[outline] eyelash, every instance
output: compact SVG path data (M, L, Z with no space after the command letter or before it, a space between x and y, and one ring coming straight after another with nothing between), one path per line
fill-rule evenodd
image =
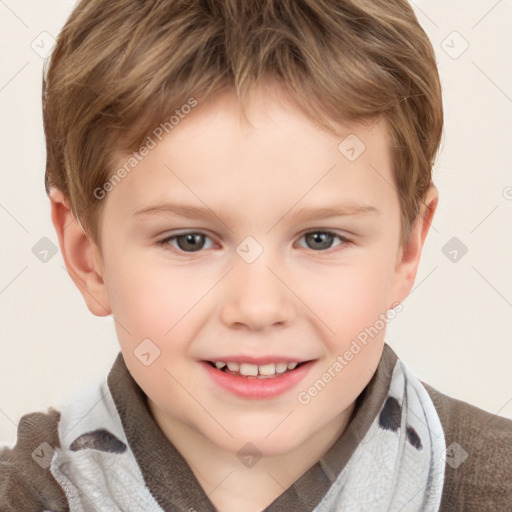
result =
M185 251L179 248L174 247L169 244L170 240L175 240L179 237L194 234L199 234L211 239L211 237L205 233L198 231L186 231L169 236L157 242L157 245L162 247L165 250L180 254L193 254L202 252L207 249L200 249L196 251ZM327 234L339 239L341 243L336 246L323 250L319 250L309 249L312 251L318 253L328 253L340 251L352 244L352 241L347 238L336 233L330 230L309 230L301 235L300 239L311 234Z

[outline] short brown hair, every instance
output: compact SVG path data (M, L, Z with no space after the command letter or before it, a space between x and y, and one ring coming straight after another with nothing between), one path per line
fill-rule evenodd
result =
M201 103L225 88L235 90L242 109L252 87L273 81L285 87L308 116L329 131L333 130L330 120L359 121L384 119L390 135L393 170L400 202L402 243L406 242L426 191L432 181L432 166L441 140L443 121L441 87L432 46L407 0L80 0L59 35L43 77L43 114L47 151L45 183L47 192L55 185L70 201L74 213L94 241L99 242L98 219L101 203L94 192L108 181L113 172L113 155L118 151L136 151L156 126L160 125L178 108L194 98Z

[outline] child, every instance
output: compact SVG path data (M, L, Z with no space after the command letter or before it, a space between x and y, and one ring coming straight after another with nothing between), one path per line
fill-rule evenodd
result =
M432 46L405 0L173 0L81 0L59 36L45 76L43 97L47 155L46 186L62 254L69 272L93 315L113 315L121 350L106 380L59 408L22 417L15 447L0 451L0 511L283 511L512 511L512 422L444 395L421 381L384 341L386 321L396 316L411 288L439 196L430 174L442 133L443 114L440 84Z

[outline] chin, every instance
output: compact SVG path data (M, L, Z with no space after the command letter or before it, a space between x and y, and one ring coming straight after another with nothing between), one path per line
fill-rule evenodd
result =
M299 435L294 431L292 432L283 428L281 432L271 432L275 425L270 428L260 429L245 429L237 431L232 430L230 431L235 438L209 439L220 448L232 453L238 456L249 455L269 457L282 455L292 451L304 443L304 431Z

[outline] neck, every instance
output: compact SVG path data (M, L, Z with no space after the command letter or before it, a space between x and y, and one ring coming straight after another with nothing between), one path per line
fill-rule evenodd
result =
M242 458L237 454L218 446L200 432L195 430L178 420L164 415L153 402L149 401L151 411L156 421L164 433L187 462L206 494L217 510L224 512L236 512L242 510L246 512L259 512L269 505L311 467L322 458L346 429L354 409L354 403L331 421L315 432L293 449L284 453L264 455L258 460L251 458L250 454Z

